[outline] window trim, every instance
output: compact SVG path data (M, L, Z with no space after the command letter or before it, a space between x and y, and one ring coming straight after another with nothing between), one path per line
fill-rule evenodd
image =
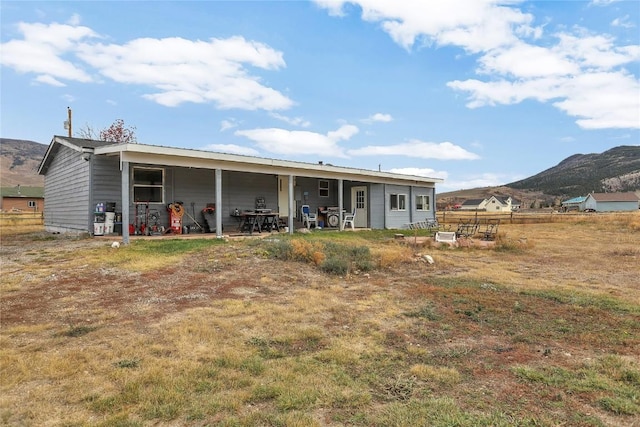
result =
M318 196L323 198L327 198L330 197L330 184L329 180L324 180L320 179L319 181L318 179ZM327 193L325 194L322 193Z
M165 196L165 178L166 172L165 168L159 167L132 166L132 184L131 188L132 194L132 199L134 203L164 204ZM162 175L161 184L136 184L136 170L156 171L160 171ZM161 201L140 200L136 200L136 188L161 188Z
M421 195L416 195L416 201L415 199L416 207L416 211L430 211L430 195L424 194L419 194ZM417 200L421 199L422 201L421 203ZM422 204L422 208L418 207Z
M30 208L37 208L37 201L35 200L28 200L27 205Z
M407 200L407 194L405 193L390 193L389 196L389 210L392 211L406 211L407 209L406 198ZM400 200L403 200L403 204L402 202L403 207L401 209L400 205L401 206ZM393 201L395 198L395 209Z

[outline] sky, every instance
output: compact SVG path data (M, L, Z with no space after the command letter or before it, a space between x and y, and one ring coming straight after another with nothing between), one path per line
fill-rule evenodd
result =
M400 173L444 179L436 188L440 192L506 184L540 173L574 154L599 153L620 145L640 145L640 0L530 1L509 0L199 1L4 1L0 1L0 136L49 144L54 135L67 135L63 125L71 108L73 136L84 130L98 133L119 119L135 131L138 143L221 152Z

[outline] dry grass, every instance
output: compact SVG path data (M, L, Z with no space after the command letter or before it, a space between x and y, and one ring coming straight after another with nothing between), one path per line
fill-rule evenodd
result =
M253 241L140 241L113 251L106 240L56 237L55 241L38 234L14 234L2 242L0 366L0 422L4 425L140 426L144 425L307 426L521 425L634 426L640 417L640 244L636 217L611 216L608 221L597 215L584 220L549 224L501 225L499 240L494 248L450 248L399 242L384 233L316 234L295 239L296 262L268 258L267 242ZM366 273L324 274L318 266L328 238L343 245L368 246L377 268ZM419 255L429 253L436 262L429 265Z

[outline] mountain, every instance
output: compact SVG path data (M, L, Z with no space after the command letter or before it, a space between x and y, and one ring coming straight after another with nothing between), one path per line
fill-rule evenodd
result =
M44 155L48 147L48 145L26 140L0 138L0 185L3 187L12 187L17 185L21 185L27 187L44 187L44 177L37 174L37 170Z
M492 195L501 196L510 196L521 202L523 207L536 206L558 206L560 201L579 196L584 196L592 192L613 192L640 191L640 146L620 146L598 154L578 154L570 156L555 166L528 178L498 187L485 187L437 194L437 201L438 209L445 209L469 199L480 199L487 198Z
M591 192L619 192L634 191L640 188L640 146L619 146L599 154L577 154L569 157L553 167L528 178L505 185L513 189L540 191L547 194L568 198L585 195Z

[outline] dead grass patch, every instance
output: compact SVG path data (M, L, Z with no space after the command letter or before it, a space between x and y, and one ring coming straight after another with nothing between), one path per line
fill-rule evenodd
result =
M2 253L19 279L3 277L1 305L0 356L0 420L5 425L317 425L329 426L448 425L534 425L627 426L637 420L640 391L640 290L637 283L638 237L629 224L617 219L606 221L501 226L501 239L521 246L516 249L434 248L399 244L387 233L334 233L336 246L350 257L366 255L346 248L366 246L374 268L359 272L351 265L346 275L325 274L317 265L312 253L326 253L328 234L316 233L295 246L306 261L286 261L268 255L268 242L190 243L147 243L115 251L92 239L33 239L21 234L3 242ZM415 261L417 253L433 255L434 265Z

